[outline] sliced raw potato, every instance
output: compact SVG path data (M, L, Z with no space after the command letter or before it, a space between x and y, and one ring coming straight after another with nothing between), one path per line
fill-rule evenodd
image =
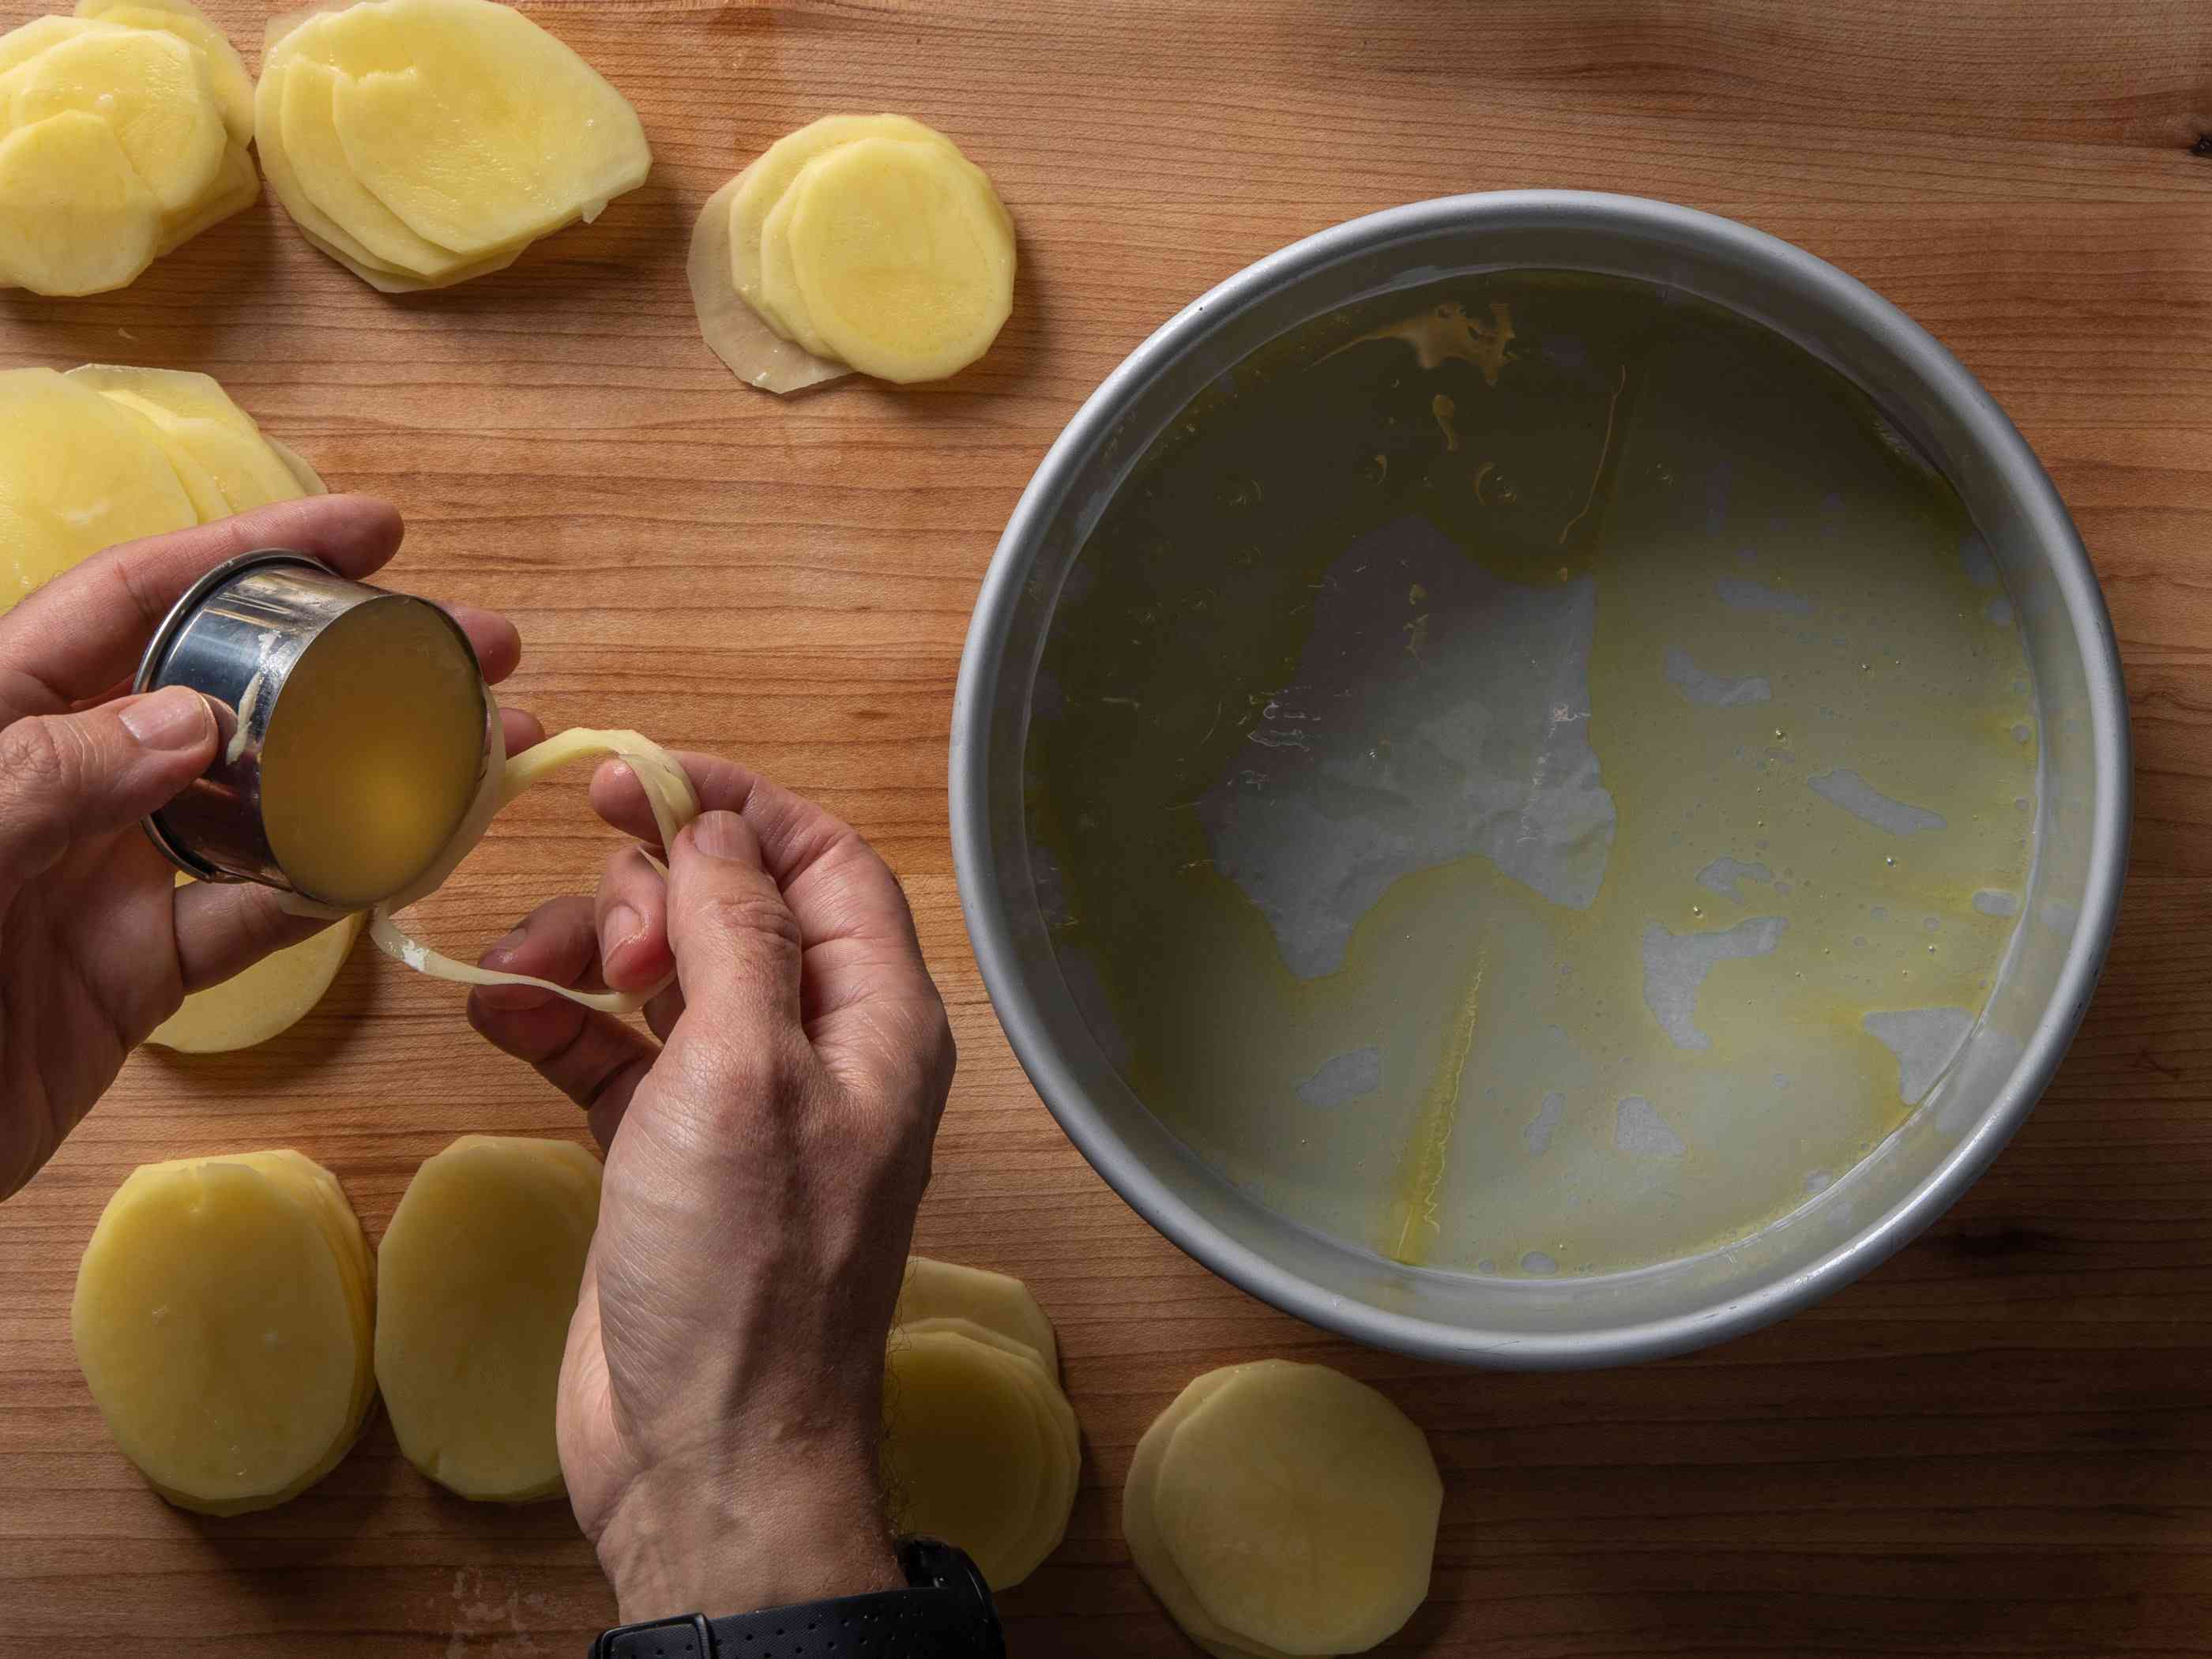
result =
M403 295L446 287L503 270L524 251L520 246L486 259L460 263L435 277L424 277L385 264L315 205L291 164L283 120L283 95L289 74L281 64L273 64L264 73L257 89L258 143L270 184L306 241L382 293Z
M1375 1390L1324 1366L1267 1361L1235 1368L1175 1426L1152 1478L1152 1515L1161 1541L1202 1610L1236 1645L1260 1644L1297 1656L1364 1652L1398 1631L1429 1592L1443 1486L1425 1437L1395 1407Z
M131 27L159 31L173 34L203 53L209 82L233 143L241 146L251 143L253 131L253 80L229 39L188 0L78 0L76 16Z
M1159 1465L1176 1431L1193 1412L1243 1368L1231 1365L1197 1377L1152 1424L1138 1443L1125 1483L1122 1513L1123 1534L1137 1571L1187 1636L1218 1659L1291 1659L1289 1656L1259 1641L1233 1638L1206 1611L1166 1547L1155 1519L1155 1499Z
M126 393L179 418L216 422L249 437L259 437L259 427L212 376L202 373L113 364L88 364L67 372L67 380L103 394Z
M218 223L253 205L260 195L260 178L246 149L235 141L227 147L213 186L202 200L181 214L168 216L164 221L154 256L161 258Z
M109 1201L81 1261L71 1316L73 1342L89 1388L118 1445L163 1497L183 1506L222 1515L268 1507L296 1495L336 1465L358 1433L371 1397L364 1240L327 1174L290 1152L155 1164L136 1170Z
M772 328L759 311L740 296L732 264L733 198L762 163L758 161L709 198L694 227L686 270L702 338L728 369L740 380L763 390L787 394L843 377L851 372L847 367L812 355Z
M982 1346L992 1347L1044 1370L1044 1361L1036 1349L1018 1340L963 1317L934 1316L908 1321L895 1321L893 1331L908 1337L935 1332L951 1333Z
M282 66L282 141L288 163L307 199L380 264L424 280L437 280L477 262L419 237L356 178L339 138L332 113L341 76L326 65L295 55Z
M48 15L36 18L0 35L0 76L62 40L94 31L102 26L81 17Z
M1058 1376L1059 1358L1054 1326L1023 1280L1006 1274L915 1255L909 1258L894 1318L895 1325L910 1325L940 1318L963 1319L1016 1340L1038 1356L1048 1376Z
M211 476L233 513L243 512L276 501L296 498L300 492L295 477L258 433L248 435L210 418L181 416L132 392L112 390L103 395L146 417L157 428L166 446L189 457Z
M124 402L110 398L114 406L140 421L165 455L202 523L231 515L230 505L212 475L195 459L164 439L160 427Z
M100 28L62 40L0 78L8 117L20 127L70 112L91 117L109 128L163 215L186 211L215 182L228 139L201 52L171 33L131 28Z
M844 144L807 162L769 218L763 245L763 298L781 315L787 302L781 291L781 262L787 252L799 313L830 356L888 381L909 382L947 377L982 356L1011 313L1016 249L1009 222L987 177L946 146L875 137Z
M557 1495L563 1488L555 1433L556 1388L568 1328L597 1218L600 1166L587 1151L567 1142L466 1135L421 1165L394 1213L379 1250L374 1369L401 1450L424 1474L465 1498L520 1503Z
M362 1228L336 1177L327 1170L294 1150L281 1150L233 1155L228 1159L257 1170L290 1191L307 1205L337 1261L359 1340L361 1360L357 1373L353 1411L356 1420L364 1419L375 1389L373 1359L374 1304L374 1261Z
M947 1331L913 1333L894 1330L886 1354L884 1476L898 1530L943 1539L967 1551L994 1590L1020 1582L1058 1540L1044 1537L1047 1509L1060 1482L1055 1468L1063 1457L1041 1401L1048 1381L1035 1363Z
M764 225L760 252L760 273L755 307L772 328L815 356L831 360L831 349L815 327L803 293L799 289L790 246L789 227L796 204L796 191L787 190L771 211Z
M112 129L95 115L68 111L17 128L0 140L0 282L49 295L82 295L111 291L133 281L155 258L162 228L162 205L138 174Z
M293 471L297 459L276 449L213 380L201 374L88 364L63 375L44 368L0 372L0 613L33 589L106 546L222 518L246 505L319 492L319 480ZM239 486L216 474L224 458L253 484L236 505L225 489Z
M863 137L887 137L939 145L957 155L950 140L920 121L887 113L872 115L835 115L822 118L781 138L737 177L729 205L728 223L732 283L738 296L750 306L760 306L761 261L764 228L771 213L807 163L832 149Z
M337 132L355 175L417 234L458 254L479 258L598 214L610 200L643 183L652 161L641 127L629 102L566 45L512 8L487 0L369 0L314 22L317 46L342 73L333 107Z
M191 526L201 520L149 423L110 403L90 387L45 368L0 371L0 613L44 582L113 544Z
M330 491L319 473L299 453L279 441L270 439L270 446L292 474L302 495L310 497L327 495Z
M338 921L310 939L273 953L229 980L187 996L179 1008L146 1039L149 1043L180 1053L225 1053L268 1042L293 1026L318 1004L337 975L366 921L364 915ZM179 885L190 878L179 875Z
M66 379L83 384L149 422L182 474L189 465L213 483L225 505L222 512L202 517L222 516L300 496L303 489L283 458L276 452L253 420L213 378L199 373L112 365L87 365L70 372Z

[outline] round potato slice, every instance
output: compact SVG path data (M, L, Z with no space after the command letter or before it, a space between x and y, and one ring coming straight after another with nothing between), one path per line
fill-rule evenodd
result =
M1297 1656L1356 1653L1377 1644L1399 1630L1429 1593L1443 1484L1422 1432L1380 1393L1325 1366L1267 1361L1237 1369L1176 1427L1159 1462L1152 1501L1161 1539L1200 1604L1234 1643L1257 1642Z
M182 213L191 208L215 184L228 138L210 88L202 53L170 33L126 28L102 28L64 40L0 79L8 92L8 110L14 123L23 126L70 112L92 117L106 124L161 214Z
M121 1450L171 1502L213 1513L236 1513L284 1501L333 1467L357 1432L367 1401L359 1386L362 1341L327 1226L292 1184L240 1161L199 1158L137 1169L109 1201L81 1261L71 1316L74 1346L91 1392Z
M1291 1659L1289 1656L1257 1641L1233 1639L1197 1599L1162 1538L1154 1513L1159 1465L1177 1428L1244 1366L1231 1366L1206 1373L1190 1383L1141 1437L1125 1480L1121 1522L1134 1567L1183 1632L1217 1659Z
M0 281L50 296L79 296L125 287L146 269L155 255L162 223L161 204L137 172L111 126L94 115L70 111L21 126L0 140Z
M733 198L759 161L711 196L695 224L687 263L687 274L701 333L708 345L734 375L752 387L786 395L846 376L851 371L843 365L817 357L775 331L756 307L740 297L732 268L732 216Z
M641 126L629 103L570 48L520 12L489 0L368 0L313 25L342 76L333 107L337 128L355 176L417 234L457 253L477 259L599 213L609 200L643 183L652 160Z
M402 1452L425 1474L465 1498L518 1503L555 1495L563 1490L554 1430L557 1383L568 1332L597 1217L600 1166L589 1152L568 1142L466 1135L421 1165L396 1210L379 1249L375 1370Z
M1017 1340L1037 1355L1048 1376L1057 1378L1060 1358L1053 1325L1026 1285L1017 1277L914 1255L909 1258L894 1316L894 1324L905 1325L935 1318L962 1318Z
M110 404L90 387L45 368L0 371L0 509L13 521L13 533L0 538L0 614L35 588L91 555L115 544L196 525L199 516L148 422Z
M780 309L780 253L769 244L783 239L804 318L830 356L885 380L904 383L945 378L969 365L986 351L1011 313L1016 248L1003 209L981 172L939 146L872 137L845 144L807 163L771 217L763 241L763 292Z
M365 924L366 915L358 914L335 923L308 939L275 952L231 979L187 996L180 1007L149 1036L147 1042L179 1053L201 1054L235 1051L268 1042L298 1023L325 995Z
M751 307L761 305L761 252L766 221L802 169L816 157L845 143L864 137L885 137L939 144L957 153L948 138L922 123L903 116L848 114L823 117L778 140L740 174L729 204L730 270L737 294Z
M76 16L129 27L155 30L175 35L204 54L206 75L232 143L241 145L252 143L253 131L253 82L235 47L218 27L187 0L77 0Z
M900 1530L939 1538L966 1550L994 1590L1027 1576L1044 1553L1037 1548L1056 1454L1036 1399L1042 1373L1032 1362L945 1330L911 1334L896 1333L886 1353L884 1477Z

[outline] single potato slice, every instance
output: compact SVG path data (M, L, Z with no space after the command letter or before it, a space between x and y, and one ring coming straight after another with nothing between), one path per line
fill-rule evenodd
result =
M573 51L520 12L490 0L368 0L313 25L342 76L333 106L337 131L355 176L420 237L476 260L600 213L608 201L645 181L651 154L632 106Z
M76 16L136 28L155 30L173 34L203 53L207 76L231 141L240 146L252 143L253 132L253 81L240 55L227 36L188 0L77 0Z
M1429 1593L1443 1484L1422 1432L1381 1394L1325 1366L1267 1361L1237 1369L1176 1428L1158 1467L1152 1510L1161 1540L1200 1604L1234 1644L1258 1643L1295 1656L1357 1653L1378 1644L1399 1630Z
M695 225L687 264L687 273L702 337L732 374L751 386L786 395L842 378L852 372L846 366L815 356L775 330L754 306L742 298L732 267L732 222L734 198L761 161L757 161L709 198Z
M362 1384L367 1339L346 1288L347 1265L332 1243L336 1224L302 1194L303 1184L237 1159L193 1159L140 1167L109 1200L80 1264L71 1316L73 1342L88 1386L118 1445L164 1497L183 1506L224 1515L268 1507L296 1494L334 1466L357 1434L370 1396Z
M1195 1595L1162 1538L1154 1513L1159 1465L1174 1435L1188 1416L1245 1366L1231 1366L1209 1372L1194 1380L1153 1423L1140 1439L1125 1480L1121 1524L1134 1567L1183 1632L1216 1659L1290 1659L1290 1656L1257 1641L1235 1639L1209 1614Z
M942 1330L913 1334L895 1331L886 1352L884 1478L899 1530L939 1538L966 1550L994 1589L1004 1589L1027 1576L1054 1542L1042 1540L1060 1455L1039 1399L1048 1381L1033 1362Z
M203 53L167 33L118 27L97 29L64 40L0 78L9 116L20 127L70 112L97 118L109 128L162 215L188 211L215 184L228 138L211 88Z
M910 1256L894 1316L895 1325L907 1325L937 1318L964 1319L1017 1340L1038 1356L1048 1376L1057 1377L1060 1359L1053 1325L1024 1282L1010 1275L918 1255Z
M133 282L154 259L162 228L162 210L108 124L94 115L68 111L17 128L0 140L0 282L49 296L78 296L111 291Z
M520 1503L557 1495L563 1488L555 1437L556 1394L566 1339L597 1217L600 1166L589 1152L568 1142L465 1135L420 1167L395 1212L379 1250L375 1370L401 1449L422 1473L465 1498Z
M889 113L872 115L833 115L822 118L781 138L740 174L729 204L730 270L737 294L750 307L762 305L761 258L765 222L802 169L812 160L831 149L863 137L886 137L938 144L958 153L945 136L911 118Z
M326 994L365 924L365 915L356 915L334 923L309 939L275 952L228 981L187 996L178 1011L155 1030L147 1042L179 1053L201 1054L234 1051L268 1042L299 1022Z
M763 294L780 316L787 313L780 282L779 237L787 248L800 314L830 356L885 380L904 383L945 378L973 362L986 351L1011 313L1016 250L1010 222L985 175L945 146L866 137L842 146L808 161L770 216L763 238Z
M120 542L194 526L200 516L147 422L114 406L89 386L45 368L0 371L0 612L5 612L38 586L94 553Z

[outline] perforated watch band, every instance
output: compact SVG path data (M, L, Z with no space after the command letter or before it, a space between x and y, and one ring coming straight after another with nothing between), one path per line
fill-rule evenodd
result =
M987 1589L973 1565L962 1553L929 1540L908 1540L899 1550L912 1587L712 1619L698 1614L608 1630L594 1642L591 1659L1005 1659L1004 1638Z

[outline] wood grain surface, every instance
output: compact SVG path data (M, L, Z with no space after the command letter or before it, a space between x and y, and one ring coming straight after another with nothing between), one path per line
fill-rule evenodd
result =
M858 823L904 877L963 1050L920 1242L1027 1278L1059 1324L1086 1442L1085 1481L1066 1547L1005 1603L1018 1659L1191 1654L1135 1577L1118 1530L1119 1483L1144 1425L1200 1370L1267 1353L1327 1360L1382 1387L1427 1429L1449 1481L1434 1595L1389 1651L1462 1656L2212 1654L2212 5L2123 0L1380 0L1260 5L1243 0L827 0L799 4L579 0L530 8L636 101L658 156L649 184L491 279L395 302L309 251L267 203L191 244L125 293L71 302L0 295L0 362L119 361L207 370L338 485L394 498L411 525L393 583L507 610L527 642L514 695L555 726L621 724L745 757ZM2126 659L2139 758L2133 875L2106 981L2064 1070L2023 1133L1945 1223L1860 1285L1772 1331L1672 1364L1569 1377L1467 1374L1351 1348L1246 1298L1178 1255L1094 1177L1035 1099L991 1016L961 927L947 842L944 749L963 625L1000 526L1051 437L1121 356L1205 287L1292 239L1358 213L1432 194L1524 185L1617 188L1729 213L1812 248L1899 302L1954 349L2016 417L2069 501L2105 582ZM579 1655L613 1606L565 1507L472 1508L416 1478L381 1425L330 1480L278 1512L211 1522L165 1508L110 1447L70 1354L66 1313L76 1257L108 1193L142 1159L289 1144L335 1169L374 1237L418 1161L463 1131L584 1135L571 1108L466 1030L454 992L360 950L318 1013L262 1051L191 1061L145 1054L40 1178L0 1212L0 1654ZM787 404L736 386L696 338L683 271L690 221L709 192L777 135L825 111L902 110L948 130L994 175L1021 228L1016 314L993 355L951 384L904 392L854 384ZM456 948L486 942L543 896L586 882L610 847L572 782L529 794L430 910L431 930ZM262 16L246 0L211 6L253 61Z

